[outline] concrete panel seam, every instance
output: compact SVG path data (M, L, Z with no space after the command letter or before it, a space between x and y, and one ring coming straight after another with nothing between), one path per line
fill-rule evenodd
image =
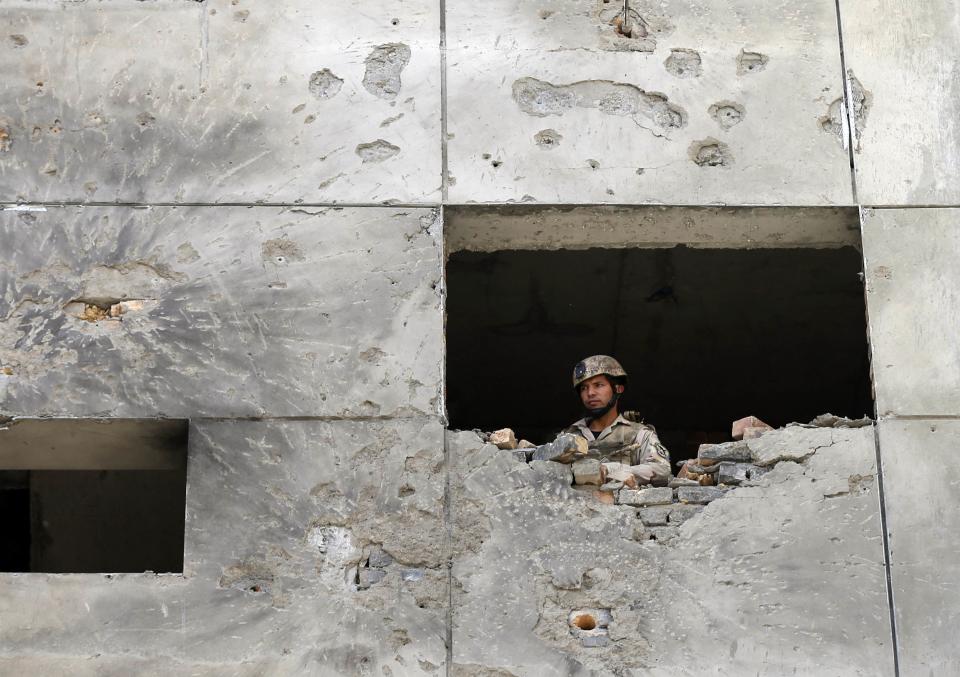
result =
M0 211L42 211L47 208L70 207L123 207L137 209L176 207L263 207L300 209L315 208L438 208L442 203L436 202L409 203L405 202L379 202L361 203L339 202L271 202L264 201L250 202L227 202L207 203L185 202L153 202L149 203L127 202L44 201L46 202L0 202Z
M440 110L441 140L441 199L445 204L448 198L449 182L448 143L447 97L447 60L446 37L446 0L439 0L440 42L440 100L441 106Z
M844 145L848 153L850 167L852 196L854 203L858 202L858 196L856 180L856 172L854 142L855 121L853 115L853 100L844 49L842 19L841 15L840 0L835 0L839 52L842 75L843 97L843 111L842 120L844 128L842 132Z
M896 619L894 594L892 580L890 548L887 517L886 513L884 481L879 432L879 425L874 425L874 442L876 457L880 522L884 561L884 565L887 593L890 626L895 677L900 677L898 637Z
M446 660L445 673L446 677L451 677L454 652L453 651L453 528L451 516L451 470L449 446L448 439L450 432L448 428L444 426L443 435L443 457L445 466L443 516L444 522L445 556L447 571L447 606L445 639L446 649Z

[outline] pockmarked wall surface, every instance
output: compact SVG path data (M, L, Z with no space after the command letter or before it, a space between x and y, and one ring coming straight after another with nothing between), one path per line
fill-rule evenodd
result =
M18 418L190 418L183 574L0 574L0 671L19 674L384 675L685 675L714 674L903 675L956 673L960 657L950 631L959 596L950 581L957 549L951 452L957 416L955 190L956 8L947 2L706 0L671 2L574 0L364 2L214 0L0 0L0 426L15 430ZM524 462L446 426L444 316L445 211L459 209L454 249L711 246L711 237L756 246L749 221L756 219L769 243L819 247L848 241L849 231L807 226L790 207L858 207L877 424L856 429L792 427L768 433L775 469L696 511L672 507L648 524L637 505L606 505L572 487L566 465ZM669 228L610 226L606 214L580 222L570 208L628 209L639 204L678 205ZM569 623L587 613L599 625L589 631ZM526 221L515 212L530 202L542 208ZM496 209L508 207L513 226L505 230Z

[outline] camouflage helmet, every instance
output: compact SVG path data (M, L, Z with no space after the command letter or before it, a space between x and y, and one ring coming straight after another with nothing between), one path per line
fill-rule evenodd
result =
M573 372L573 387L576 389L583 382L592 377L599 375L606 375L610 377L627 377L627 374L618 361L612 357L604 355L595 355L586 358L575 365Z

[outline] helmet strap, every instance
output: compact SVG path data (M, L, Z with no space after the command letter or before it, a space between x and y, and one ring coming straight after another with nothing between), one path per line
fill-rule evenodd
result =
M616 390L616 386L614 386L614 392L610 400L604 406L596 408L585 408L588 421L603 417L606 414L617 405L621 393Z

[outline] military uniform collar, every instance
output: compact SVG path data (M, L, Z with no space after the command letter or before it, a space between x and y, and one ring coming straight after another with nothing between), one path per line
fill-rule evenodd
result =
M584 437L587 437L586 432L590 433L595 441L607 436L617 425L631 425L629 421L622 416L619 412L618 415L611 424L598 433L590 430L586 417L582 418L573 425L580 430Z

